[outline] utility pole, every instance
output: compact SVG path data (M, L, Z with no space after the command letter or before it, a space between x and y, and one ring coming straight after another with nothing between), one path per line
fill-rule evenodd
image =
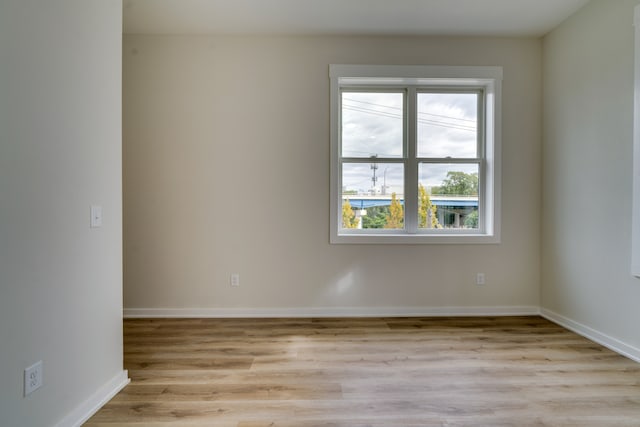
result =
M381 193L382 195L386 195L386 174L388 167L385 167L383 174L383 184Z
M377 179L376 173L379 167L377 163L372 163L370 167L372 171L372 187L375 195L375 190L377 181L378 177ZM370 157L373 159L377 158L377 155L374 155Z

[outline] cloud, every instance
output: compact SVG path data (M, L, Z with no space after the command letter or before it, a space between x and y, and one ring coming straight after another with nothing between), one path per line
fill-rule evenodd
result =
M376 156L401 158L403 153L403 93L381 93L343 92L342 101L342 156L347 157L367 157Z
M373 181L372 181L374 170L376 175L376 190L381 193L384 185L386 185L386 194L390 194L394 192L398 194L404 194L404 165L397 163L375 163L344 163L343 168L342 185L345 190L357 191L359 194L366 193L373 188ZM373 165L378 169L372 169Z
M477 156L477 106L478 98L476 93L419 93L418 98L418 118L417 151L419 157L436 157L473 158Z
M447 176L447 172L454 171L463 172L469 174L478 173L478 164L454 164L432 163L430 164L420 164L418 170L418 177L419 183L428 188L441 185L443 181Z
M403 153L404 111L404 92L379 92L343 91L342 96L342 156L354 158L402 158ZM477 132L478 94L472 92L446 93L420 92L417 98L417 156L427 158L477 158ZM386 180L386 193L404 194L404 172L402 164L385 163L382 159L365 163L343 163L342 183L344 189L363 193L373 189L374 170L376 175L376 190L381 193ZM474 164L436 163L424 163L419 166L419 181L429 187L440 185L449 171L478 172L478 166Z

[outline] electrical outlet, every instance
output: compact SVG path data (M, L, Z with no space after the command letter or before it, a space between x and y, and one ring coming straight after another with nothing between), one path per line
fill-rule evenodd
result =
M39 361L24 370L24 397L28 396L43 385L43 365L42 361Z
M483 273L477 273L476 278L476 284L479 285L485 285L486 281L485 280L485 274Z
M240 277L238 273L232 273L230 277L230 282L231 286L237 287L240 286Z

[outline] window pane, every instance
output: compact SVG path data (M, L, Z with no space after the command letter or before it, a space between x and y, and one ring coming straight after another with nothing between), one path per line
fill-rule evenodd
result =
M478 229L479 220L478 199L478 176L479 168L477 164L455 164L423 163L419 166L419 201L418 206L419 228L457 228Z
M417 157L440 158L448 157L457 158L477 158L477 151L478 93L419 93L417 99L418 121L417 138Z
M359 92L342 92L342 157L373 157L371 156L398 158L403 156L403 93L395 93L375 92L371 93Z
M342 168L342 220L341 229L354 228L371 229L375 228L398 229L404 229L404 165L396 163L343 163Z

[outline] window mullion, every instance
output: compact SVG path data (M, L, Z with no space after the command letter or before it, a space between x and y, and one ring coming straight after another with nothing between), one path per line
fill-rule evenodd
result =
M461 164L478 164L483 160L480 157L476 158L462 158L446 157L441 158L418 158L416 163L448 164L452 163Z
M404 197L405 215L405 230L410 234L416 234L418 226L418 166L416 157L417 153L417 92L415 87L409 87L407 91L405 133L405 157L406 161L405 172L405 193Z

